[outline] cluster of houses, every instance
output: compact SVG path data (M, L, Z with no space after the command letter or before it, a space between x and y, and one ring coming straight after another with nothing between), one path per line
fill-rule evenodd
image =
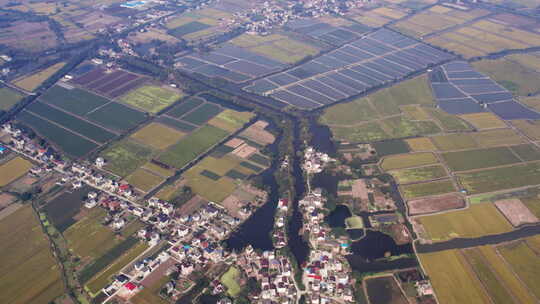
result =
M323 168L330 162L335 160L331 158L325 153L319 152L312 147L306 147L304 154L304 161L302 166L303 170L309 174L314 174L322 172Z
M289 203L289 199L280 199L276 210L274 227L273 234L273 243L276 248L281 248L285 247L287 243L286 234L286 222L288 218Z
M295 286L294 277L294 271L290 261L287 256L281 255L276 251L268 251L260 252L254 251L252 247L248 246L244 252L237 257L236 265L245 272L247 276L255 278L261 285L261 293L252 297L252 303L262 303L266 304L283 303L296 303L297 290Z

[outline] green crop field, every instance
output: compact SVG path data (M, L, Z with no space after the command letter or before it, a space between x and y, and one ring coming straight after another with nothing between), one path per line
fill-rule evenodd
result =
M173 36L178 38L182 38L185 35L205 30L211 27L210 25L196 21L193 21L170 30L169 31L168 33Z
M420 153L413 153L396 155L388 156L383 159L381 163L381 168L384 170L390 170L401 169L432 164L439 163L436 157L433 153L427 152L422 152Z
M327 125L349 126L357 123L375 119L379 117L369 102L368 98L359 98L350 102L337 104L326 109L320 119L320 123Z
M94 208L83 218L65 230L63 234L68 243L70 250L76 255L84 259L95 259L101 257L109 250L119 243L121 243L119 239L115 238L113 231L109 228L102 225L101 222L107 214L104 209Z
M508 167L490 169L469 173L458 174L458 177L463 187L467 190L469 194L475 194L501 190L533 185L540 184L540 163L536 162Z
M442 303L451 304L461 304L465 303L472 304L485 304L490 302L485 294L483 289L460 252L456 250L446 250L423 254L419 254L419 259L431 281L437 295L438 300Z
M65 292L61 275L60 268L52 254L48 240L44 234L36 215L30 205L25 205L0 221L0 256L2 260L0 264L0 302L21 304L26 303L38 304L51 302Z
M352 127L339 127L335 126L331 127L332 132L334 138L351 142L370 142L382 140L387 139L389 136L382 128L378 122L371 122Z
M486 74L508 90L519 96L526 96L538 92L540 87L540 80L537 73L533 70L526 67L517 62L501 58L503 59L475 61L472 65L479 71Z
M433 215L424 216L419 219L427 234L432 241L443 241L455 238L473 238L512 231L512 226L497 209L494 204L488 203L474 204L464 210L460 210Z
M182 117L182 120L198 125L201 125L212 118L217 115L222 111L221 107L215 104L211 103L206 103L187 114Z
M464 131L472 129L465 121L454 115L450 115L443 111L435 108L426 107L425 110L434 118L439 121L439 122L444 131Z
M114 138L116 135L102 128L52 107L40 102L35 102L26 107L26 110L31 112L45 119L58 124L74 132L92 140L102 143L106 142Z
M241 128L253 118L254 114L251 112L240 112L229 109L225 109L224 111L220 113L209 121L208 124L229 132L234 132Z
M183 137L184 137L185 133L179 131L159 123L151 123L129 136L133 139L141 143L158 150L163 150L176 143Z
M143 192L147 192L151 190L163 182L164 178L153 173L143 168L139 168L134 172L126 178L127 182L132 185L138 189L142 190Z
M234 267L230 267L228 271L224 274L222 276L220 280L227 289L227 292L230 296L235 297L241 290L242 289L238 282L240 274L239 270Z
M170 166L177 168L181 168L183 167L198 156L206 151L226 137L229 133L223 130L210 126L206 125L183 138L180 142L170 147L170 148L158 157L160 161Z
M538 298L540 298L540 256L529 248L525 242L521 241L498 247L500 253L508 263L512 269L519 277L533 294Z
M506 123L493 113L489 112L483 112L479 113L473 113L461 115L460 117L471 124L478 130L498 128L505 128L507 127Z
M185 177L189 186L193 189L194 192L211 201L218 202L222 201L236 189L235 183L229 178L224 175L234 168L238 167L240 160L235 158L226 156L222 158L216 158L208 156L191 168L185 173ZM206 170L222 177L218 179L211 178L201 173L205 172Z
M451 180L439 180L441 181L436 181L424 183L414 184L407 185L401 186L401 190L407 200L420 197L442 194L453 192L457 191L456 190Z
M431 140L427 137L422 137L418 138L405 139L406 142L409 146L411 150L415 152L428 151L433 151L437 150L437 149Z
M390 141L378 142L373 144L378 156L382 157L395 154L400 154L410 152L410 151L409 147L405 141L401 140L388 140Z
M473 149L478 147L478 145L470 134L449 134L447 135L440 135L431 137L432 140L436 147L442 151L458 150L469 149Z
M490 266L483 256L479 249L473 248L475 249L464 250L463 252L468 262L471 266L479 279L482 282L494 304L502 304L513 303L511 294L505 287L494 271Z
M408 169L394 170L389 172L397 181L398 183L402 184L416 182L426 181L444 177L446 177L447 173L443 166L439 165L430 166Z
M140 109L144 111L152 113L156 113L169 106L182 97L183 95L174 91L157 86L149 85L144 86L140 87L135 90L131 91L122 97L121 100L125 103L131 105Z
M362 218L359 216L352 216L348 218L346 218L346 225L348 229L360 229L364 228L364 224Z
M468 170L486 168L507 165L520 162L520 161L510 149L506 147L498 147L494 148L490 148L471 150L453 152L449 152L441 154L442 158L452 171L464 171Z
M201 99L196 97L189 97L191 98L184 99L182 100L170 110L166 113L170 116L174 117L179 118L188 112L194 109L203 103L205 101Z
M540 140L540 121L530 120L514 120L510 123L520 130L526 136L536 141L536 140Z
M27 111L23 111L17 116L17 120L30 127L38 134L57 146L61 150L70 155L78 158L83 156L98 147L98 145L75 134L36 116Z
M482 147L489 147L505 145L513 145L522 144L526 142L521 136L511 129L499 129L497 130L493 130L471 133L475 141Z
M384 116L398 114L400 113L399 106L415 104L430 105L434 104L434 100L430 88L428 84L427 77L424 75L403 82L384 90L378 92L370 96L370 100L380 114Z
M196 129L197 127L193 125L187 123L167 116L158 116L154 121L154 122L158 122L174 128L180 130L178 131L186 132L190 132Z
M381 120L380 122L389 135L388 139L389 138L401 138L415 136L419 136L428 135L438 133L442 130L432 121L413 121L408 119L404 116L394 116Z
M106 127L123 131L125 131L135 127L146 119L145 113L132 109L124 105L118 103L112 102L88 114L87 117L91 120Z
M0 110L2 110L6 111L10 109L15 105L22 99L24 98L24 96L18 92L14 90L7 87L1 87L0 90Z
M32 167L32 163L21 157L16 157L0 165L0 188L7 185L26 174Z
M509 148L515 153L524 161L531 161L540 160L540 150L536 145L532 144L524 144L520 145L512 146Z
M154 152L150 148L130 140L123 140L110 147L102 152L101 156L105 159L107 163L105 168L117 175L124 177L135 171L138 168L148 161L152 156Z
M76 115L85 115L91 111L110 102L110 100L81 89L75 88L71 89L67 89L57 85L52 87L43 94L40 99L50 104L58 107Z

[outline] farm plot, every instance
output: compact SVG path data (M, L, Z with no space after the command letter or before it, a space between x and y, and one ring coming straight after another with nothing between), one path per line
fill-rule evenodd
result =
M1 164L0 165L0 187L4 187L14 181L26 174L32 167L32 163L26 160L21 157L17 157Z
M367 32L370 28L366 26L362 26L345 19L331 16L325 16L323 17L310 19L308 23L306 20L294 20L287 23L285 27L289 28L298 33L309 37L313 39L316 39L335 46L339 46L351 41L359 38L361 34Z
M468 173L458 174L459 181L467 191L470 194L475 194L495 191L533 185L540 184L540 163L529 163L515 166L490 169Z
M528 108L513 100L513 95L504 87L498 84L485 75L475 71L473 67L465 62L457 61L445 64L439 69L432 71L430 75L431 85L434 94L441 108L451 114L463 114L483 112L486 110L480 106L486 104L488 108L503 120L522 119L540 119L540 114ZM445 76L439 77L442 72Z
M521 161L512 151L509 147L498 147L494 148L491 148L453 152L442 153L441 156L452 171L462 171L508 165L520 162Z
M171 128L159 123L150 123L141 129L132 134L130 137L131 138L143 144L158 150L163 150L176 143L186 134L175 129Z
M139 168L125 179L129 184L142 191L147 192L153 189L160 184L166 179L159 175L154 173L151 171L144 168Z
M122 70L105 70L102 68L97 68L80 76L73 79L72 83L96 92L100 94L111 98L115 98L123 95L129 91L138 87L148 81L148 78L140 76L136 74Z
M540 272L540 257L533 251L522 240L514 243L498 247L498 251L504 258L513 270L527 287L537 298L540 297L540 282L538 276Z
M120 99L125 103L131 105L137 108L150 113L156 113L171 105L172 104L183 96L182 94L174 91L157 86L151 85L145 85L129 92Z
M159 161L172 167L181 168L191 161L226 137L230 133L212 126L206 125L186 136L179 142L169 148L169 149L159 156Z
M478 147L478 145L472 136L469 134L463 133L465 134L451 134L439 135L431 137L431 139L437 148L442 151L460 150L469 149L473 149Z
M124 177L130 174L140 167L153 157L155 151L144 145L138 144L137 142L127 139L129 140L123 140L115 144L101 153L101 155L106 161L106 169L119 176Z
M424 183L412 184L400 186L401 191L404 196L406 200L427 196L438 195L457 191L456 190L454 185L451 180L440 180L438 181L428 182Z
M403 78L434 63L451 58L453 56L386 29L381 29L357 40L287 71L269 76L254 83L264 89L254 90L248 86L246 90L261 94L266 94L280 101L299 108L311 109L334 103L383 85L391 81ZM411 104L432 103L428 85L424 81L425 91L418 87L409 89L408 94L403 94L396 100ZM410 81L395 87L399 90L402 86L412 86ZM427 91L429 95L416 98Z
M373 146L376 151L379 157L383 157L388 155L401 154L405 153L410 152L409 148L405 141L401 140L388 140L390 141L386 141L375 143L374 142Z
M253 118L254 114L250 112L239 112L228 109L226 109L220 113L209 121L208 120L208 124L227 131L232 133L241 128Z
M62 68L65 64L64 62L60 62L49 67L36 73L32 73L32 75L26 75L22 77L15 79L13 82L14 85L26 91L31 92L35 90L46 80Z
M439 165L435 165L431 166L421 167L409 169L393 170L388 172L396 179L398 183L403 184L415 182L427 181L440 178L447 177L447 173L443 166Z
M78 214L86 196L92 189L88 187L84 187L72 192L68 191L64 192L49 202L47 204L43 209L47 215L47 217L57 229L58 231L63 232L77 221L73 217Z
M382 160L381 165L382 170L391 170L408 168L438 163L438 161L434 154L426 152L424 153L415 153L396 155L386 157Z
M517 133L511 129L499 129L497 130L489 130L480 132L472 133L471 134L475 141L482 147L491 147L507 145L515 145L522 144L526 143L524 139Z
M166 27L169 29L168 34L180 39L184 39L190 41L199 39L206 39L223 33L227 31L226 23L225 20L230 20L233 16L232 14L223 10L216 9L214 6L202 9L188 12L173 17L166 23Z
M221 276L220 280L227 289L227 293L232 297L235 297L240 292L242 288L239 284L240 271L234 267L230 267L226 273Z
M351 10L351 12L347 14L347 17L351 18L360 23L370 27L380 27L388 23L393 20L399 19L407 15L406 9L400 9L397 7L388 7L384 6L367 11L363 10Z
M408 302L397 283L393 276L385 276L383 277L369 278L365 280L367 295L369 299L370 303L377 304L404 304L408 303Z
M25 97L23 95L16 91L7 87L0 87L0 110L4 111L8 111L10 109L15 105L21 100Z
M506 128L507 126L503 121L491 112L482 112L480 113L473 113L461 115L460 117L469 123L475 128L479 130L491 129L500 128Z
M434 197L416 199L407 201L408 211L410 215L419 215L439 212L462 208L466 206L465 201L460 195L451 193L452 194L446 194Z
M512 227L502 214L497 209L494 204L488 203L472 204L469 208L441 214L421 216L418 220L422 225L429 239L433 241L443 241L455 238L474 238L494 234L498 234L511 231Z
M532 144L524 144L522 145L511 146L510 149L521 159L524 161L531 161L540 160L540 150L536 145Z
M496 201L494 204L513 226L516 227L529 223L534 223L538 222L538 218L522 203L520 199L516 198L506 199Z
M375 119L380 117L370 103L368 98L359 98L350 102L337 104L326 109L324 111L320 118L320 122L326 125L333 126L339 125L340 126L347 126Z
M536 141L540 139L540 121L528 120L514 120L510 123L517 128L522 132L529 138Z
M415 138L407 139L405 140L408 145L413 152L433 151L437 150L437 149L431 140L427 137L418 137L420 138Z
M480 304L490 303L481 285L464 258L458 250L446 250L432 253L419 254L419 259L431 281L434 288L437 293L437 297L442 303L457 304L461 303ZM456 292L457 289L461 292Z
M109 128L121 131L126 131L132 129L138 125L146 119L146 115L142 112L133 109L118 103L112 102L108 104L95 110L87 115L89 119L97 123Z
M49 242L43 232L36 215L30 206L27 204L0 221L0 239L2 243L1 251L2 263L0 267L1 272L0 289L0 303L50 303L65 292L59 267L50 250Z
M539 74L537 72L526 67L517 62L511 61L505 58L500 59L476 61L473 65L477 70L488 75L498 83L514 94L520 96L526 96L534 94L538 92L540 85L540 81Z

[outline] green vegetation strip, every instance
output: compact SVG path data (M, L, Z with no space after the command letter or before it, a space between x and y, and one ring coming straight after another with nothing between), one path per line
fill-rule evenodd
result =
M536 162L537 163L531 163L509 167L490 169L469 173L463 173L458 175L460 181L469 194L475 194L514 188L540 184L540 163Z
M506 147L498 147L496 148L491 148L444 153L441 156L452 171L461 171L493 167L506 165L521 162L510 149Z

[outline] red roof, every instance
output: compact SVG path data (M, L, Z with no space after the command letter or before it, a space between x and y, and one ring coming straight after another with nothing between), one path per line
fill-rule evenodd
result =
M309 275L307 276L315 279L320 280L323 278L321 276L317 275Z
M129 290L132 291L136 289L137 287L134 283L130 282L127 283L123 286L125 287Z
M125 190L129 189L130 185L129 187L129 184L123 184L119 186L120 191L121 190Z

